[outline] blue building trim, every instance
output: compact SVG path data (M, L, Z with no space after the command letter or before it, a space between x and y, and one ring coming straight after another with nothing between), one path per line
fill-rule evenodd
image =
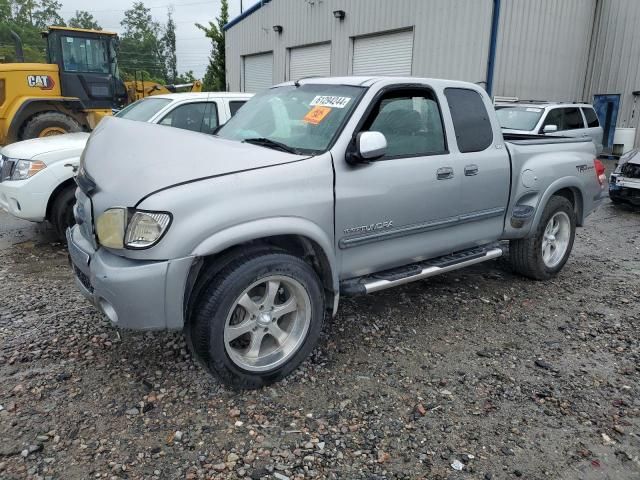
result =
M499 30L499 24L501 0L494 0L494 4L492 21L490 43L487 68L486 89L488 94L492 95L493 82L497 44L497 38Z
M224 32L225 31L232 27L258 10L264 5L270 2L272 0L260 0L252 6L233 19L223 27Z

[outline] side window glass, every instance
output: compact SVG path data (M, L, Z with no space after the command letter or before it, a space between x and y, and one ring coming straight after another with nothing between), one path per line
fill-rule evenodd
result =
M204 117L207 103L202 102L200 103L191 103L180 105L168 113L159 123L163 125L199 132L201 129L204 122Z
M206 108L203 120L200 131L207 134L212 134L219 124L218 116L217 103L215 102L207 102Z
M363 130L383 132L387 141L387 152L386 157L402 157L441 154L447 151L445 138L440 111L434 94L427 90L393 92L385 96L378 104L366 122Z
M230 101L229 104L230 113L232 117L236 114L236 112L247 102L243 101Z
M493 131L487 110L480 94L474 90L461 88L445 88L445 94L450 109L457 141L460 152L476 152L486 150L493 142Z
M564 108L564 122L566 130L579 129L585 128L583 118L581 113L578 108Z
M594 110L595 109L589 108L583 108L582 110L584 114L586 119L587 125L589 128L600 127L597 115Z
M541 129L549 125L556 125L559 131L565 129L563 119L563 109L557 108L551 110L548 112Z

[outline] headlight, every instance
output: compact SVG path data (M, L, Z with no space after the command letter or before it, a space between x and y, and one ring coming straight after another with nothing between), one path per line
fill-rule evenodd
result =
M122 249L126 223L127 213L127 208L113 208L107 210L98 217L96 224L96 231L99 243L103 246L110 248Z
M45 168L46 168L46 164L41 161L37 160L32 161L28 160L17 160L15 165L11 176L11 180L24 180L34 175Z
M129 210L125 208L112 208L107 210L96 220L96 231L100 245L110 248L119 249L125 248L142 249L150 247L160 239L167 229L171 221L170 213Z
M170 215L166 213L152 212L136 211L131 218L127 230L125 243L127 247L134 248L145 248L149 247L159 240L166 230L171 220Z

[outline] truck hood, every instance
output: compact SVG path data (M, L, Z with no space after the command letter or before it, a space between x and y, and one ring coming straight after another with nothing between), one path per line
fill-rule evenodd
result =
M33 139L13 143L2 148L1 153L9 158L30 160L35 159L40 160L49 165L53 161L58 160L61 156L76 157L80 155L89 137L89 133L83 132L73 133Z
M105 117L92 133L82 157L78 182L100 205L98 209L120 206L134 207L141 200L157 191L179 185L209 178L303 160L309 156L296 155L236 141L225 140L214 136L170 127L110 117Z

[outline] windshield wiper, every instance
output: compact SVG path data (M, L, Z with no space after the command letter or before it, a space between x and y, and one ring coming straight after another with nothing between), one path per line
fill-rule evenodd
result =
M268 148L274 149L294 154L298 154L298 151L294 149L283 143L272 140L268 138L261 137L257 138L249 138L242 141L244 142L261 146Z

